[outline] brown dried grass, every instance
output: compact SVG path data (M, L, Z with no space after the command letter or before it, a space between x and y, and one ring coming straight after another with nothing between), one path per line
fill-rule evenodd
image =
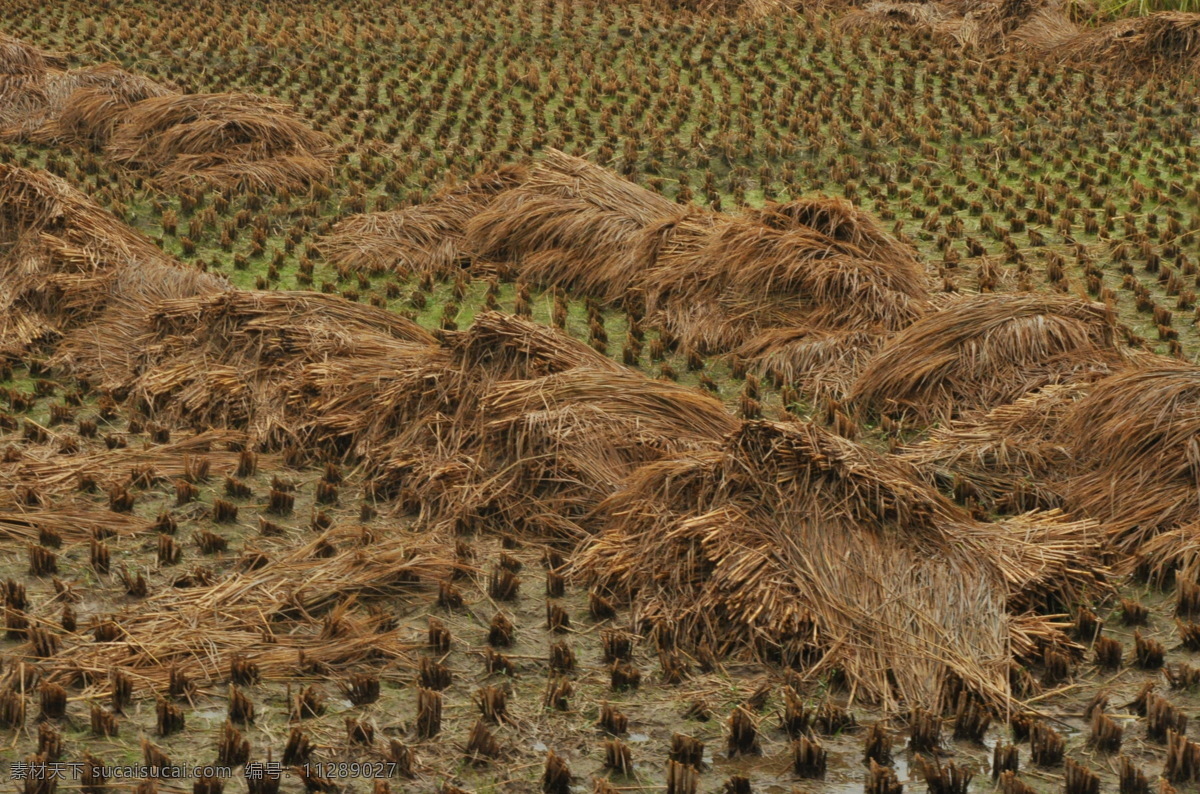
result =
M853 384L883 343L883 335L860 331L834 332L799 326L771 328L751 338L735 351L735 357L748 362L757 374L791 385L804 397L813 402L840 401L846 399Z
M73 89L53 111L49 112L46 122L34 135L38 141L61 142L88 146L95 149L103 148L132 105L145 99L176 94L174 90L143 76L128 72L113 64L106 63L70 72Z
M72 93L78 89L87 76L87 70L65 71L51 69L43 72L18 75L0 75L0 139L41 141L41 132L56 119Z
M478 407L483 420L481 444L487 464L483 473L456 495L462 505L491 506L497 527L522 526L539 535L585 537L580 521L640 466L682 452L710 447L737 425L719 401L687 387L647 379L637 372L581 367L536 379L499 382L485 394Z
M1164 11L1138 17L1125 18L1096 28L1084 29L1074 36L1048 40L1042 50L1047 57L1078 65L1098 66L1143 74L1157 72L1195 73L1200 64L1200 14Z
M1096 383L1086 397L1074 403L1063 419L1059 437L1085 468L1067 484L1067 507L1100 520L1110 527L1113 546L1128 558L1139 558L1162 571L1178 566L1194 572L1197 568L1195 510L1200 479L1200 457L1196 443L1200 428L1200 368L1167 361L1127 369Z
M950 2L894 2L890 0L874 0L842 17L838 23L843 29L857 31L873 28L899 29L920 28L959 46L992 53L1019 51L1084 68L1118 71L1125 74L1194 73L1200 65L1200 13L1163 11L1140 16L1129 16L1096 26L1079 24L1099 17L1095 6L1085 0L957 0Z
M147 447L134 446L121 449L99 451L87 450L71 455L63 455L51 447L29 448L20 460L10 464L0 464L0 480L8 487L23 485L34 487L42 494L59 496L76 489L81 476L90 477L101 491L128 481L132 469L148 467L158 477L169 479L184 477L193 461L205 460L218 471L229 472L235 469L240 454L226 449L230 444L245 445L245 433L223 428L173 440L168 443Z
M559 286L578 293L606 298L612 293L621 294L621 285L615 283L609 273L615 261L644 226L635 218L623 211L604 209L583 198L541 194L529 187L504 192L466 225L467 243L475 257L485 260L515 262L525 280L546 286Z
M524 277L535 283L558 286L608 301L622 300L637 283L632 279L627 250L640 244L644 228L680 217L684 210L660 195L639 186L581 158L551 150L529 170L528 178L518 187L499 194L493 202L466 225L466 245L479 260L516 263Z
M162 183L175 186L195 182L267 189L300 188L331 175L332 152L330 139L305 124L285 103L259 95L227 93L223 94L169 94L145 99L131 106L111 134L106 151L118 164L151 170Z
M152 417L197 427L224 427L246 431L254 442L278 449L286 443L306 444L313 416L307 410L314 396L306 391L305 368L341 360L371 367L370 374L405 371L426 361L435 339L415 324L387 311L319 293L229 291L218 295L160 302L147 317L134 349L142 353L125 372L106 363L76 359L76 368L93 375L103 386L127 393Z
M893 260L867 258L865 251L849 241L839 241L805 225L778 229L753 218L735 218L708 224L678 226L643 279L647 310L662 317L667 327L688 347L703 351L724 352L771 328L804 326L825 330L884 332L904 328L926 310L926 293L923 275L910 254Z
M1114 318L1104 305L1059 296L1014 294L972 296L951 300L888 340L853 386L851 396L865 412L909 417L923 423L972 410L985 410L1013 400L1033 390L1055 383L1097 378L1123 365L1126 356L1117 344Z
M16 39L0 34L0 138L21 139L30 138L42 142L59 138L62 131L58 126L63 113L75 104L72 98L76 92L83 92L80 98L92 92L135 100L167 91L147 78L130 74L111 64L107 64L66 71L64 56L46 53ZM112 111L105 107L104 115L111 115Z
M373 396L361 376L330 377L330 401L321 405L321 416L370 417L372 428L343 425L340 431L368 441L358 445L380 489L391 493L410 487L420 496L423 523L472 529L499 528L546 537L580 537L579 518L615 489L622 478L641 463L716 440L734 424L720 403L695 391L630 372L586 346L544 326L497 313L483 313L469 330L448 335L448 360L439 360L440 370L427 372L423 382L433 395L422 405L419 419L393 418L392 405L401 404L413 390L400 382Z
M505 166L497 171L478 176L461 186L449 187L425 204L393 211L352 216L340 222L319 244L328 261L336 266L375 272L392 271L404 276L416 274L442 277L452 274L466 256L463 249L466 224L483 210L498 193L517 186L526 178L527 170L522 166Z
M811 229L835 241L841 254L858 258L873 259L916 266L917 260L912 249L900 243L878 226L875 220L845 199L821 197L796 199L785 203L769 203L761 209L753 209L746 212L747 217L764 225L784 231L803 228ZM912 293L924 289L920 275L911 271L894 274L908 281L897 288Z
M188 588L166 588L139 603L137 610L114 616L122 633L120 642L96 643L88 635L64 634L62 651L39 664L52 681L104 680L111 668L120 668L134 680L159 690L179 671L198 684L224 682L232 657L251 656L265 680L305 674L304 665L317 665L326 670L346 669L367 661L376 669L382 660L410 669L415 666L408 653L417 646L402 639L400 629L378 633L369 617L355 615L355 603L372 599L404 597L448 576L455 561L437 551L447 547L446 541L432 536L391 535L371 546L361 546L359 528L334 528L256 571L231 574L213 585ZM333 557L320 557L313 553L322 542L346 549ZM14 658L22 658L25 648L17 648Z
M927 3L875 0L847 14L837 23L844 29L857 31L874 28L897 29L924 29L946 42L963 48L995 53L1013 50L1027 50L1041 53L1081 34L1077 21L1096 16L1094 9L1088 9L1085 2L1054 0L960 0Z
M49 53L11 36L0 34L0 75L34 75L42 73L52 68L61 68L66 62L62 55Z
M938 3L908 2L894 2L890 0L873 0L856 9L850 11L838 20L838 27L848 31L860 31L875 28L898 30L913 28L922 28L933 29L956 17L948 6Z
M776 354L774 340L802 325L817 333L887 333L902 328L926 312L928 297L924 275L913 253L846 200L826 198L805 199L749 211L740 218L677 205L583 159L552 150L530 168L491 176L485 190L468 183L464 193L452 191L424 205L388 214L358 216L344 222L325 244L335 261L348 265L446 274L466 253L475 272L488 272L501 262L529 282L560 288L649 315L648 322L662 324L690 350L703 354L759 349L766 355ZM792 370L808 356L834 358L831 344L822 353L810 348L781 353L758 369L780 366ZM833 366L841 368L862 356L850 351Z
M1061 442L1060 424L1072 405L1086 396L1090 384L1074 382L1049 385L985 412L973 413L948 424L934 427L926 438L902 450L900 456L915 466L927 480L945 492L959 488L989 511L1011 514L1035 507L1046 509L1062 507L1065 482L1077 466L1067 445Z
M0 165L0 244L6 249L0 257L0 348L19 354L35 343L56 340L64 333L96 319L108 308L121 307L127 312L140 312L153 300L214 292L225 288L225 280L189 269L169 257L147 239L113 217L62 180L45 173Z
M720 447L641 466L589 521L598 534L573 561L577 574L633 599L635 619L668 628L684 643L709 643L721 650L747 646L792 663L802 662L807 677L842 672L854 697L893 709L900 703L935 705L941 676L950 671L995 704L1009 701L1008 670L1014 648L1033 653L1038 642L1063 639L1048 622L1031 615L1010 623L1008 612L1021 613L1051 593L1067 598L1093 581L1086 569L1098 549L1100 533L1092 523L1068 521L1056 514L1029 514L1002 524L982 524L920 482L914 470L804 422L792 425L747 422Z

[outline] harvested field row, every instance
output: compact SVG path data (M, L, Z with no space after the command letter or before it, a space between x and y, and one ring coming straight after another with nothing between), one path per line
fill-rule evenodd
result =
M953 411L995 407L1039 387L1119 369L1128 355L1119 348L1117 324L1108 307L1067 297L1007 296L931 300L929 287L911 251L888 236L849 202L821 199L772 205L737 218L681 208L583 160L552 152L525 176L515 169L481 176L424 206L344 220L321 244L338 267L370 265L428 277L445 276L450 265L486 272L510 266L518 278L626 307L635 319L655 327L692 355L727 353L777 382L789 384L807 399L850 403L869 413L910 414L925 422ZM442 239L459 247L453 257L421 247L428 233L413 221L440 216Z
M369 267L428 277L443 276L461 266L478 273L505 272L541 287L563 289L623 308L659 327L689 354L739 353L760 369L770 360L776 371L796 370L795 360L817 364L835 354L826 371L840 372L839 362L858 361L886 335L906 326L927 310L928 294L924 276L912 252L892 239L848 202L825 199L796 201L733 217L684 208L586 161L552 150L526 173L515 168L480 176L414 208L346 219L320 245L337 267ZM808 396L843 397L847 383L825 380L804 391Z
M372 493L398 497L400 510L419 510L418 523L437 531L515 530L576 544L592 534L601 549L624 546L651 570L620 574L629 561L598 551L581 559L581 570L643 606L648 626L677 625L682 644L706 643L720 654L764 643L792 660L827 658L814 669L840 668L863 698L895 709L901 701L935 703L942 674L961 680L990 704L1006 703L1010 656L1036 656L1044 645L1068 643L1050 621L1010 625L1008 613L1070 600L1093 581L1085 562L1096 553L1096 528L1050 516L1031 518L1021 530L977 524L917 481L916 474L813 426L741 425L712 397L625 371L595 352L550 330L498 314L483 314L467 331L446 333L440 342L419 327L385 312L322 295L226 291L155 302L132 313L117 304L63 337L50 361L111 395L120 395L158 425L245 431L251 449L281 450L294 461L307 454L335 455L373 474ZM870 582L891 581L904 569L845 572L840 591L815 599L810 569L786 558L756 575L734 546L712 549L713 570L697 569L713 589L701 598L684 586L693 575L649 586L678 566L673 557L641 547L682 531L723 538L736 526L750 533L752 515L790 514L819 526L841 525L831 537L794 529L797 554L851 554L851 547L818 551L830 538L865 539L864 528L875 527L879 544L898 544L895 551L854 552L890 560L907 547L927 570L906 587L895 582L897 607L928 615L930 623L893 636L894 617L866 626L854 608L829 610L857 591L870 600ZM961 592L981 613L947 613L916 602L934 580ZM667 482L692 480L713 502L695 516L679 512L678 498L655 477L681 467ZM890 681L876 659L856 658L857 648L895 646L884 654L906 657L914 676ZM707 599L725 606L721 625L680 618L679 606L703 607ZM967 658L945 658L944 647L963 631L973 633ZM28 487L48 484L45 472L18 466L11 476ZM206 601L196 617L183 605L169 610L192 626L213 607ZM756 594L763 577L774 583L775 598L763 603ZM123 351L91 341L132 340ZM724 491L737 471L745 484L735 492ZM146 632L170 632L159 620L150 620ZM986 542L986 532L1000 532L1006 543ZM913 535L926 535L927 546L910 547ZM757 491L754 483L771 483L784 490ZM737 543L757 548L770 535ZM822 513L836 504L839 518Z
M0 49L20 78L91 62L98 86L18 94L0 113L76 98L70 113L0 146L0 165L26 166L11 197L56 192L42 168L90 196L73 211L12 221L20 321L0 365L0 682L0 725L19 758L228 764L252 793L669 791L674 794L913 789L964 794L990 777L1005 794L1140 794L1193 784L1200 750L1185 732L1200 681L1200 593L1192 550L1191 352L1197 341L1195 82L1187 77L1187 24L1156 61L1138 56L1140 23L1130 25L1128 68L1073 70L1035 52L992 58L1063 29L1049 5L925 7L969 46L914 30L846 27L824 12L759 13L772 3L414 2L395 8L369 2L288 0L268 6L13 3L4 30L43 48ZM201 155L212 141L241 161L292 135L235 95L280 97L338 147L322 177L264 190L272 174L245 168L248 183L155 177L158 158L217 173ZM142 136L120 136L129 96L162 90ZM394 763L395 780L351 779L305 762ZM250 781L248 762L279 758L288 769L281 780ZM132 780L139 794L188 788L186 781ZM242 783L203 779L192 794L224 794ZM124 784L86 775L84 794ZM97 283L63 279L76 263Z

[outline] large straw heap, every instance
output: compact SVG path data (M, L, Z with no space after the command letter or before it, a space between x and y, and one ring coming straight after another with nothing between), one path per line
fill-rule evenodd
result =
M311 129L282 102L261 96L246 94L198 94L151 97L130 106L113 130L106 150L116 163L151 171L167 186L196 182L266 190L297 189L330 175L329 141L326 136Z
M396 497L397 509L416 513L419 545L459 533L490 529L534 535L570 548L585 543L575 570L632 601L639 619L662 635L670 622L680 642L725 653L747 649L800 664L813 677L840 670L859 697L895 708L902 702L935 705L938 677L950 673L993 704L1007 701L1008 663L1067 642L1045 614L1087 594L1099 538L1096 526L1049 513L1016 516L1003 523L982 523L926 485L914 468L806 424L737 422L717 400L676 384L652 381L550 328L498 313L482 313L470 329L436 337L394 314L324 294L239 291L185 270L63 185L14 170L4 208L11 229L72 228L72 223L37 225L42 217L83 217L89 238L121 243L115 278L85 313L68 311L69 301L43 305L43 323L63 330L52 359L161 424L236 435L236 445L361 463L376 498ZM262 642L264 619L245 600L278 604L284 620L335 608L341 595L413 586L406 542L399 536L378 552L379 569L359 550L319 561L304 551L236 581L160 597L121 624L135 639L172 638L170 660L209 675L234 649ZM810 302L805 280L832 272L834 288L803 310L830 319L851 308L836 297L861 287L920 291L907 263L893 272L869 258L892 245L846 207L809 202L727 222L714 235L798 251L786 276L748 258L749 277L709 294L766 297L779 284ZM1106 348L1112 327L1094 306L1030 307L1034 327L1054 330L1032 346L1026 363L1053 362L1063 352ZM983 373L1024 334L1001 329L989 360L969 334L936 349L944 382L989 382ZM51 494L95 462L63 467L22 459L13 470L14 481ZM183 631L217 611L242 616L222 639L199 645ZM102 646L53 660L64 675L85 676L112 663ZM287 643L334 664L353 662L359 651L333 651L315 628L313 636L297 631ZM164 289L148 269L186 273L206 289ZM135 663L150 680L169 674L163 654L152 650ZM421 579L441 571L435 555L415 572ZM845 332L860 322L852 315L826 323ZM310 583L303 592L287 593L285 584L299 576ZM1013 322L1013 306L1002 300L991 311ZM885 324L872 317L868 337L883 337ZM710 255L710 278L720 273L718 258ZM4 337L25 338L12 326Z
M393 211L352 216L338 223L322 243L322 252L331 260L343 266L375 273L391 271L404 275L416 274L442 277L453 272L465 255L462 249L466 223L483 209L497 193L515 186L524 180L526 172L522 166L508 166L460 185L448 187L424 204Z
M1131 368L1096 383L1086 397L1073 403L1063 417L1059 435L1078 463L1079 473L1066 484L1066 503L1072 510L1101 519L1109 528L1114 546L1121 554L1147 563L1151 569L1168 574L1178 566L1193 576L1199 569L1197 551L1200 534L1195 518L1200 468L1196 447L1200 418L1200 369L1172 361Z
M899 702L935 704L942 675L950 671L994 703L1006 701L1011 653L1034 655L1027 621L1017 633L1007 614L1072 596L1091 580L1078 563L1094 555L1100 536L1094 524L1065 522L1055 514L1028 514L1001 524L981 523L917 480L916 471L806 423L790 424L746 423L715 450L676 457L643 467L592 518L599 535L577 557L576 569L600 585L633 599L638 617L691 647L756 646L762 654L800 665L809 676L844 673L858 697L893 707ZM1045 641L1063 641L1047 622L1032 632Z

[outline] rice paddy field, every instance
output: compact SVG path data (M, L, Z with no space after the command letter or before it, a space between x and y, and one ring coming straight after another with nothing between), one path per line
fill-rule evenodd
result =
M1200 14L1044 0L807 5L779 0L619 2L65 2L5 1L0 34L0 781L19 793L637 793L1171 794L1200 786L1200 637L1200 139Z

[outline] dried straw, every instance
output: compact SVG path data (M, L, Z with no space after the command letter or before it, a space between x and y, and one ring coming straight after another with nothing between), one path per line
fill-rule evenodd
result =
M20 40L5 34L0 34L0 75L29 75L42 73L52 68L61 68L64 64L63 55L48 53Z
M258 95L229 93L225 94L166 95L147 98L130 106L112 133L106 151L119 164L152 170L164 184L177 185L193 182L277 190L283 188L300 189L315 180L328 178L331 174L332 150L328 137L311 129L282 102Z
M50 111L45 124L35 135L38 140L85 145L95 149L103 148L132 105L145 99L170 95L177 92L146 77L130 73L112 64L103 64L70 72L73 89L54 110Z
M911 417L926 424L936 418L951 418L959 412L992 408L1048 384L1096 378L1124 365L1126 357L1117 344L1114 320L1106 306L1060 296L1015 294L970 296L951 301L888 340L853 386L852 397L864 411Z
M1021 612L1048 597L1070 597L1093 582L1091 570L1101 537L1094 523L1068 521L1056 514L1027 514L1002 524L981 524L919 481L915 471L806 423L747 423L717 450L693 453L641 467L589 522L600 533L573 561L576 573L633 599L637 619L674 631L679 640L724 649L748 646L802 667L813 678L840 670L855 696L894 709L901 703L935 705L942 675L951 672L996 704L1008 701L1008 671L1014 640L1007 612ZM1022 631L1052 642L1057 632L1049 623L1029 618Z
M224 682L233 656L251 657L264 677L303 674L312 664L325 671L371 660L376 668L381 661L413 668L408 654L413 645L402 640L398 630L380 633L367 620L353 616L352 607L357 600L401 597L449 575L453 562L436 551L447 544L432 537L391 534L374 546L364 547L353 543L360 535L358 528L334 529L266 566L250 573L235 573L211 586L166 589L139 603L137 610L114 616L123 634L117 642L97 643L89 636L67 634L61 652L40 663L52 680L101 680L116 666L135 679L161 689L176 668L199 684ZM315 549L322 541L347 550L332 557L314 556Z
M1069 63L1115 69L1127 74L1131 72L1143 74L1156 72L1195 73L1200 64L1200 13L1164 11L1138 17L1129 17L1092 29L1085 29L1075 36L1048 40L1043 50L1044 55Z
M144 311L147 302L164 297L203 294L225 289L225 280L186 268L57 177L11 166L0 165L0 244L7 248L0 257L0 349L19 355L35 342L56 339L68 330L99 318L110 307L123 307L126 312Z
M1200 368L1166 361L1128 369L1096 383L1086 397L1075 402L1064 416L1058 436L1084 470L1066 485L1067 507L1100 520L1111 528L1113 546L1129 557L1140 554L1152 567L1164 570L1177 566L1195 570L1195 509L1200 500L1200 456L1196 442L1200 428ZM1150 546L1151 539L1167 530L1173 532L1169 539L1161 539Z
M450 275L465 257L463 249L466 223L488 205L494 196L525 181L526 171L522 166L505 166L497 171L477 176L464 185L447 188L427 203L394 211L356 215L339 222L318 244L328 260L336 266L373 272L393 271L405 277L415 274L442 277Z

